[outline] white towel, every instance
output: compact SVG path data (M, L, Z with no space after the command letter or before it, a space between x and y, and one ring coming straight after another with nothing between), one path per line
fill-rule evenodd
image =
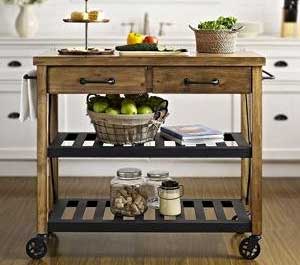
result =
M21 90L20 105L20 116L19 121L23 122L30 118L30 120L36 120L37 116L37 83L36 79L23 79L22 82ZM29 76L36 76L36 70L33 70L26 73Z

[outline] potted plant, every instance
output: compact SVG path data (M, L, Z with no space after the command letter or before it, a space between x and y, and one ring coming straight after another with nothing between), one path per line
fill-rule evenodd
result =
M38 25L38 20L35 14L34 9L34 5L42 3L47 0L0 0L1 3L8 4L17 5L20 7L20 11L15 22L16 30L19 36L25 38L31 37L35 35L38 29L39 23Z

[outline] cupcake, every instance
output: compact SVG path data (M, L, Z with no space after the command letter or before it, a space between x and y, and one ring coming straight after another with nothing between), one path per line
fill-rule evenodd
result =
M102 19L103 17L103 12L100 10L93 10L95 11L90 11L88 14L88 19L91 21L97 21Z
M75 11L71 13L71 20L74 21L81 21L88 20L89 18L89 17L88 13L84 12L81 12Z

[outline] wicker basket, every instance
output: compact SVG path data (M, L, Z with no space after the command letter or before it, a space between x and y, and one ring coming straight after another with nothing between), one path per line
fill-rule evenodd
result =
M236 45L238 32L243 28L241 27L236 29L226 30L200 30L196 29L191 26L189 26L194 32L195 33L196 41L197 52L200 53L204 53L225 54L234 53L236 49Z
M108 143L116 145L131 144L141 144L150 141L154 139L161 125L165 120L168 114L167 110L163 110L154 114L136 115L114 115L102 113L97 113L88 110L88 114L94 126L96 132L97 138L100 142Z

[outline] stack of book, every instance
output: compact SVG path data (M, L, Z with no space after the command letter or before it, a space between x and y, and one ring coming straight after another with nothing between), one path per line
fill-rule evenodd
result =
M202 125L184 125L182 126L167 126L161 128L161 136L168 140L173 141L181 145L192 145L205 144L207 145L214 144L217 142L222 142L224 138L223 133L220 131L213 129L207 127Z

